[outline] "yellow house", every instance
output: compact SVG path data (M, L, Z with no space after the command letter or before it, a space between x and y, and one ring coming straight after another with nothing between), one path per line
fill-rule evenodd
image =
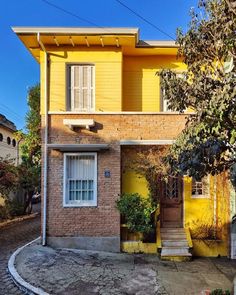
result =
M155 185L162 188L159 192L160 205L157 220L157 241L153 243L125 240L119 212L116 207L116 201L122 193L139 193L146 198L149 192L146 179L132 171L124 171L123 164L129 157L135 158L140 150L159 149L172 144L185 125L186 117L191 113L180 114L169 110L166 102L161 98L160 77L156 74L162 69L169 68L181 74L186 68L182 61L176 58L178 48L173 41L144 41L139 39L139 30L135 28L68 28L16 27L13 30L40 65L41 83L42 144L43 148L42 188L43 200L42 229L42 243L54 246L113 251L136 251L160 253L162 259L187 259L194 255L208 256L229 255L230 219L233 205L230 199L230 189L226 173L219 176L210 176L198 182L187 177L170 179L164 184L157 180Z

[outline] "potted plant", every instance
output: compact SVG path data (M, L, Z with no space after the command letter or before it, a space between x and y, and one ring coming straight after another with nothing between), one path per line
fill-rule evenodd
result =
M121 214L123 220L126 226L129 231L129 235L128 240L143 240L148 235L152 232L156 230L153 222L152 213L157 209L153 205L149 199L142 198L138 193L134 193L130 194L126 193L121 195L121 198L117 202L117 207Z

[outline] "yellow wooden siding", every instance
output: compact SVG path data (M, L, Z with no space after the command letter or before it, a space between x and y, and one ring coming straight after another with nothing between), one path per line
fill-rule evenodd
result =
M166 68L170 68L177 71L182 71L186 69L185 65L179 60L176 60L176 56L124 56L123 61L123 111L160 111L160 77L156 73L160 70Z
M98 49L94 48L80 49L80 51L66 51L65 47L63 52L61 51L50 51L50 72L49 95L49 111L66 111L66 93L67 95L66 86L66 63L90 63L95 65L95 111L122 111L122 54L120 49ZM41 86L44 85L44 62L42 57L41 64ZM41 109L41 113L44 113L44 103L42 98ZM42 86L41 91L43 91L43 86Z
M45 67L44 60L44 53L42 50L40 53L40 95L41 97L40 102L40 106L41 114L44 114L45 112L45 99L44 94L45 84L44 67Z

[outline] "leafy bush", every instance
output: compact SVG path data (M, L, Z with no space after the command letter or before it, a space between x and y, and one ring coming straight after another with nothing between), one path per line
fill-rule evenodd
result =
M140 232L146 234L150 233L152 231L153 227L152 221L151 214L155 209L155 207L151 204L150 200L145 199L141 197L138 193L129 194L125 193L126 194L122 194L121 198L117 201L117 207L121 214L125 219L126 225L127 223L127 228L132 232Z
M10 215L8 210L4 204L4 206L0 205L0 222L6 219L10 218Z
M216 289L212 291L211 291L210 295L230 295L230 291L228 290L224 291L221 289Z
M16 199L12 199L14 200L7 200L6 203L6 210L7 210L9 215L12 217L17 216L24 215L25 211L24 213L24 204L23 204Z

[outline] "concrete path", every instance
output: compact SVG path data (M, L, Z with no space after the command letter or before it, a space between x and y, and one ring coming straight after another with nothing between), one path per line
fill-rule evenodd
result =
M11 254L19 247L34 239L40 235L40 216L37 216L36 218L15 223L0 229L0 295L18 295L23 294L15 285L7 271L7 266L8 260Z
M189 262L168 262L160 261L157 255L148 255L138 254L134 255L124 254L114 254L102 252L98 252L60 249L57 250L34 243L21 251L16 258L16 268L23 279L36 287L40 287L45 291L51 294L91 295L95 294L108 295L156 295L160 294L180 295L203 294L202 290L213 290L219 288L232 290L233 283L233 279L236 273L236 262L221 258L210 259L206 258L199 258Z

